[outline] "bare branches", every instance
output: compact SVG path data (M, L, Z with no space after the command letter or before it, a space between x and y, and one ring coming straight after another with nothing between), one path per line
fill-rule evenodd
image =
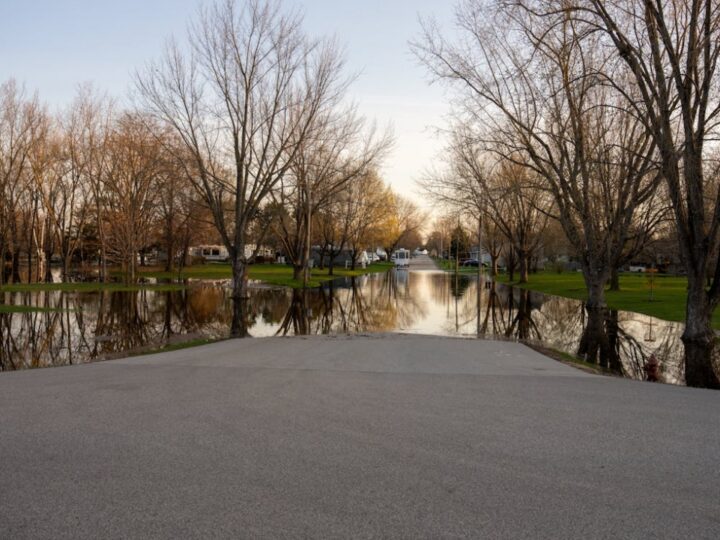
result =
M623 96L606 82L609 77L625 78L619 62L602 48L592 26L570 16L571 10L556 9L531 2L481 2L468 0L459 5L457 16L462 35L456 44L444 41L433 28L426 25L423 44L415 45L415 53L440 78L447 81L459 90L457 104L460 121L455 129L462 147L474 149L460 154L460 161L471 176L483 177L476 164L493 161L508 162L527 171L535 186L551 198L552 206L543 198L518 209L529 216L536 210L557 215L567 236L581 258L585 277L591 292L588 305L604 306L603 288L612 268L619 263L635 208L653 194L660 178L654 169L655 143L645 132L642 121L623 100ZM497 215L509 215L506 208ZM485 198L493 201L486 189ZM504 205L511 199L502 198ZM466 198L475 196L471 191Z

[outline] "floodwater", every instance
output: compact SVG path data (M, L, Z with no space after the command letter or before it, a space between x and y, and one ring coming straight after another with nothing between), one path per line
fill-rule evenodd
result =
M317 289L302 291L258 286L251 289L247 325L251 337L315 334L398 332L519 340L580 356L621 375L637 379L647 379L649 359L654 355L658 362L657 370L649 369L663 382L683 384L683 362L682 325L632 313L610 311L600 320L590 318L581 302L542 294L488 282L478 289L478 277L426 271L395 271L337 280ZM227 337L232 316L229 282L189 282L185 290L170 292L151 291L78 293L56 292L0 293L4 303L40 306L48 311L24 313L0 313L0 371L91 362L145 351L165 345L205 338Z

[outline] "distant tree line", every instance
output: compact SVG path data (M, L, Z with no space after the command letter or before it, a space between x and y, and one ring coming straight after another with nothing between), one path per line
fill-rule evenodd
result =
M318 246L331 259L344 249L352 254L353 266L364 249L381 246L390 252L417 233L425 218L415 204L392 190L380 175L382 161L393 141L390 133L382 132L359 115L347 92L353 78L345 74L344 59L335 40L310 38L304 31L302 17L274 0L224 1L203 8L190 26L185 43L169 41L162 56L136 73L136 107L124 109L87 86L80 89L74 102L58 113L51 113L39 98L11 79L0 85L0 259L3 263L0 283L52 280L50 262L60 260L63 280L84 266L93 266L102 281L110 278L109 268L119 269L125 280L135 281L145 253L154 247L166 253L166 270L186 263L190 247L197 242L218 243L226 247L233 270L233 298L239 306L247 296L247 270L261 247L269 245L286 255L298 279L308 280L312 246ZM231 331L241 336L241 315Z

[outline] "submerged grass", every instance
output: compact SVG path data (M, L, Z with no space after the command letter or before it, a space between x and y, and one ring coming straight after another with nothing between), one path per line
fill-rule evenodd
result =
M100 282L23 283L16 283L0 286L0 293L49 292L57 291L64 292L83 292L87 293L108 291L113 292L135 292L139 291L170 292L183 290L188 286L180 282L189 279L230 279L233 273L229 264L207 264L188 267L179 272L167 272L149 269L140 271L140 277L175 281L171 283L146 284L142 283L129 285L121 282L104 283ZM265 264L251 266L249 275L250 279L273 285L295 288L303 288L302 281L293 279L293 270L291 266ZM386 271L394 265L387 263L376 263L364 269L360 268L353 270L336 267L332 276L327 269L313 269L309 287L318 287L323 283L337 278L359 276L366 274ZM0 303L0 313L58 312L62 309L39 306ZM114 277L121 275L115 272ZM180 347L193 345L180 345Z
M670 321L684 322L687 297L687 278L678 276L655 275L651 283L650 274L625 273L620 275L620 291L606 291L606 298L609 308L639 313ZM514 286L553 295L582 300L586 300L587 292L581 272L554 273L550 272L540 272L529 276L529 282L525 284L510 283ZM713 327L720 330L720 311L716 311L713 317ZM508 275L499 275L497 282L509 283Z
M448 260L444 259L434 258L433 260L437 267L441 270L448 272L455 272L455 260ZM479 268L470 266L463 266L461 264L458 268L460 274L477 274Z
M229 279L233 276L230 264L206 264L187 267L179 271L169 272L158 270L145 270L140 272L142 276L151 278L175 280L196 279ZM249 267L249 279L269 284L294 288L303 288L303 281L293 279L293 268L287 265L271 264L257 264ZM309 287L318 287L324 282L343 277L355 277L371 273L383 272L393 267L392 263L375 263L364 269L360 268L353 270L335 267L332 276L327 268L323 269L312 269Z
M0 287L0 292L30 292L51 291L74 292L88 292L111 291L130 292L144 290L150 290L160 292L164 292L181 290L186 287L182 284L139 284L129 285L122 283L82 282L63 282L59 283L25 283L7 284Z

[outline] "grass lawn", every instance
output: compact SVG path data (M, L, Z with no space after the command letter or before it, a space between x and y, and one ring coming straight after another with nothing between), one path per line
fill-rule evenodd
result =
M232 277L231 265L227 264L206 264L187 267L180 272L168 272L157 270L144 270L139 273L143 276L161 279L228 279ZM250 265L249 278L270 284L295 288L303 288L303 281L293 280L293 268L287 265L267 264ZM330 275L328 269L312 269L309 287L317 287L322 283L336 278L356 276L372 273L383 272L393 267L392 263L375 263L364 269L358 268L354 271L349 269L334 267L334 274Z
M186 287L181 283L139 284L129 285L121 283L77 282L65 282L61 283L19 283L0 286L0 292L28 292L49 291L82 292L117 291L123 292L146 290L165 292L181 290ZM232 277L230 264L206 264L187 267L181 272L166 272L155 269L145 269L138 273L142 277L172 280L195 279L228 279ZM264 282L270 284L295 288L303 288L303 283L292 278L293 271L292 267L285 265L261 264L250 266L250 279ZM358 276L370 273L383 272L393 267L392 263L375 263L364 269L349 270L335 267L332 277L327 269L313 269L309 287L319 287L323 282L342 277ZM0 312L23 312L48 310L45 308L35 308L31 306L19 306L0 304ZM113 272L114 277L118 277L118 272Z
M440 270L455 272L455 260L446 260L437 258L433 258L433 260ZM459 265L459 272L462 274L471 274L476 275L478 271L478 267L466 266Z
M0 286L0 292L25 292L48 291L81 292L116 291L129 291L150 290L162 292L181 290L186 287L181 284L146 284L128 285L121 283L79 282L63 282L61 283L28 283L9 284Z
M656 275L654 279L653 292L653 301L650 300L650 280L648 274L625 273L620 276L620 291L606 291L607 305L612 309L642 313L666 320L684 322L687 292L687 281L685 277L679 277ZM512 285L553 295L582 300L586 300L586 289L581 272L566 272L561 274L550 272L542 272L529 275L529 283L521 285L516 283ZM713 327L720 329L720 312L716 312L713 317ZM508 275L500 275L497 280L508 284Z

